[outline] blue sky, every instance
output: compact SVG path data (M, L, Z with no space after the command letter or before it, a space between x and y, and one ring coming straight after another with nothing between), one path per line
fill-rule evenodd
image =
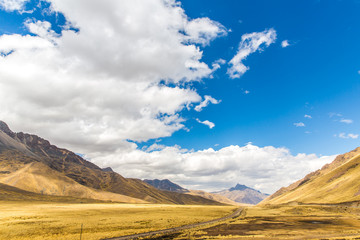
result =
M109 1L105 2L78 0L74 1L56 0L42 1L0 0L0 97L1 119L5 121L16 131L35 133L58 145L82 154L88 159L101 166L110 166L126 177L151 178L168 178L190 188L217 190L230 187L237 183L245 184L270 193L331 161L337 154L344 153L360 146L360 112L356 110L360 104L360 45L360 1L317 0L295 1L264 1L166 0ZM237 53L246 51L246 43L254 43L257 37L262 37L262 42L236 64L240 67L249 67L240 77L232 78L229 72L232 68L231 62ZM206 96L214 102L198 111ZM239 47L243 37L247 36L249 40ZM215 70L213 63L221 63Z
M200 113L195 112L185 113L188 118L208 119L217 125L209 131L206 127L193 127L190 132L178 132L170 139L163 140L168 143L176 143L186 147L196 146L203 148L217 144L221 147L225 145L252 142L260 146L271 145L288 147L294 152L300 152L324 154L335 154L348 151L360 145L359 139L344 139L333 136L342 132L360 134L359 120L360 114L356 109L360 102L360 76L358 72L360 68L359 54L360 50L359 40L360 34L360 3L356 1L226 1L221 5L216 1L181 1L187 13L191 17L205 16L218 21L232 31L228 36L217 39L206 51L205 58L209 63L220 57L227 60L231 60L242 34L272 28L277 31L277 41L262 52L250 55L244 63L251 68L239 79L230 79L226 74L226 68L219 70L212 79L208 79L195 86L200 92L222 100L219 105L212 105ZM291 45L283 49L280 43L287 39ZM349 124L338 122L342 119L352 119L353 123ZM306 127L294 127L294 122L303 122ZM330 117L332 113L342 114L342 117ZM310 115L312 119L304 118L305 114ZM250 94L243 94L246 89Z

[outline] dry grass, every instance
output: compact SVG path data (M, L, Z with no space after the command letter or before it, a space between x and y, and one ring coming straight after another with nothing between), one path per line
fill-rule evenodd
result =
M340 203L345 202L360 201L360 148L355 152L351 152L348 159L342 165L335 161L326 168L319 171L311 177L294 189L278 196L274 198L263 201L260 205L269 204L280 204L292 202L299 202L311 204L312 203Z
M99 203L84 204L74 203L50 203L28 202L0 202L0 239L30 239L34 240L47 239L79 239L81 224L83 224L83 239L89 240L107 238L174 227L193 223L206 221L224 216L232 212L236 208L228 206L196 206L174 205L129 204Z
M239 218L230 220L215 226L189 231L175 238L176 239L256 239L360 239L360 209L343 206L322 206L316 205L288 206L257 207L249 207Z

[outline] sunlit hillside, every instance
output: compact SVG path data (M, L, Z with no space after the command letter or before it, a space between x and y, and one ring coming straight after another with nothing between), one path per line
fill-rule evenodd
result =
M326 165L321 169L315 172L308 174L305 178L298 181L286 188L281 189L260 204L277 204L294 202L305 203L322 203L326 204L350 202L355 202L360 201L360 147L350 152L339 156L330 164Z

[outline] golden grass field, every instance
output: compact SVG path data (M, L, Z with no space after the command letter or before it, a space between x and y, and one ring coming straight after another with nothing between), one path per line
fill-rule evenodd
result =
M300 205L296 206L282 205L281 206L251 207L247 207L238 218L229 220L225 222L199 229L190 230L176 236L174 239L182 240L189 239L360 239L360 208L356 207L342 206Z
M139 233L180 226L198 222L202 222L222 217L229 214L237 208L233 206L200 206L178 205L133 204L99 203L56 203L9 201L0 202L0 239L14 240L17 239L30 239L34 240L53 239L80 239L80 234L81 224L83 224L83 230L82 239L87 240L92 240Z

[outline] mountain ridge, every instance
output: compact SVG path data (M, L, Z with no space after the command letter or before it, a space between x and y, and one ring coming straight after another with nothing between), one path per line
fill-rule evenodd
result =
M179 193L167 192L161 191L145 183L138 179L125 178L116 172L103 170L99 167L68 150L52 145L49 141L35 135L21 132L17 133L13 132L4 121L0 121L0 179L8 179L7 177L13 173L35 162L44 164L51 169L83 186L95 191L104 191L114 194L118 194L148 202L155 203L186 204L203 204L218 205L220 203L197 196L193 196ZM40 191L34 186L17 186L17 181L12 181L13 186L28 191ZM42 169L37 169L38 176L46 176L46 171L38 172ZM51 176L47 176L48 181L52 180ZM27 175L32 178L36 176Z

